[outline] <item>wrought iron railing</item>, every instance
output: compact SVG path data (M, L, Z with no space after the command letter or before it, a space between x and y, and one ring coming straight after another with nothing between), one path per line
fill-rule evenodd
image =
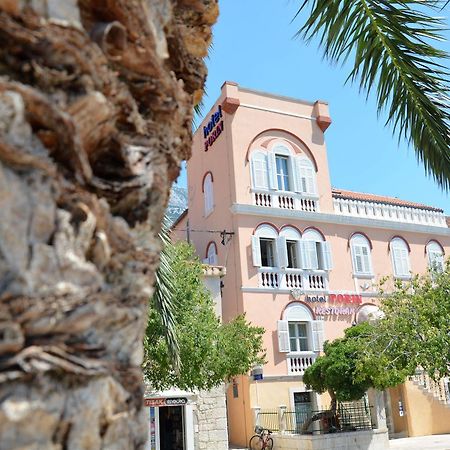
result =
M285 411L282 419L285 425L285 431L294 434L323 434L366 430L370 430L374 428L371 420L370 407L363 402L349 403L339 403L335 414L329 409L314 410L309 412L301 411Z

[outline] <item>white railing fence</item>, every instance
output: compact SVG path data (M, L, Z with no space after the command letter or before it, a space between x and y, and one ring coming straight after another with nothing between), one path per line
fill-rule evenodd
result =
M270 207L284 209L304 211L317 212L319 211L319 206L317 197L307 196L296 193L263 191L257 190L252 190L253 202L256 206Z
M445 216L442 212L425 209L387 204L365 201L337 198L333 198L334 210L336 214L386 220L396 221L434 226L447 227L446 223Z
M289 290L296 289L302 289L306 291L322 291L328 289L328 273L324 271L310 271L298 269L262 268L258 269L259 287L270 289L285 289Z

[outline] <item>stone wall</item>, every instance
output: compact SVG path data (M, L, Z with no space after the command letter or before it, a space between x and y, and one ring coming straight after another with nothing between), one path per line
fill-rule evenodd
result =
M278 450L371 450L384 450L389 448L389 444L387 430L369 430L367 431L361 431L321 435L276 435L272 435L274 442L274 447Z
M225 387L224 385L209 391L200 391L197 398L196 406L194 412L195 446L196 450L208 450L212 449L219 450L228 450L228 434L226 404Z

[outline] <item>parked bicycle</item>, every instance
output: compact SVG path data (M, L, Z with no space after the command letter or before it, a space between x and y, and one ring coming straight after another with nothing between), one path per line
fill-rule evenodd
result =
M273 441L269 434L273 433L268 429L259 426L255 426L255 435L250 439L249 446L250 450L264 450L262 449L273 450Z

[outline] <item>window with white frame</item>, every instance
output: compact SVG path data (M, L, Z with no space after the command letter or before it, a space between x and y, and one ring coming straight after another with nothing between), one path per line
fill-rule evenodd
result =
M429 268L437 272L444 272L444 253L442 247L435 241L430 241L426 247L426 251L428 258L428 262Z
M332 270L332 263L331 250L329 242L325 241L319 232L311 229L305 232L300 243L300 262L301 268L311 270Z
M259 240L261 259L261 267L276 267L275 258L275 239L269 238L260 238Z
M353 266L353 271L354 275L358 276L371 276L373 273L371 258L371 248L369 240L365 236L361 234L356 234L351 237L350 244Z
M253 151L250 158L251 164L252 184L252 188L258 190L275 190L301 193L305 195L317 196L316 173L313 163L303 154L297 155L286 145L279 143L267 151L261 149L257 149Z
M276 165L277 186L278 190L285 191L290 191L291 189L290 176L288 167L289 163L289 160L287 156L279 155L275 155Z
M203 184L204 204L204 211L206 217L208 215L213 211L214 207L213 181L212 175L209 171L204 178Z
M298 230L291 226L286 226L280 231L280 235L278 239L278 252L280 264L280 267L284 267L290 269L301 269L300 260L300 255L299 251L301 236Z
M214 242L210 242L208 245L207 252L207 257L205 262L206 262L211 265L216 265L218 264L217 259L217 248L215 243Z
M313 316L310 310L304 305L298 303L289 305L285 310L283 314L283 318L277 322L278 338L278 351L284 353L318 352L323 350L324 334L324 322L319 320L314 320Z
M254 234L252 237L252 247L253 265L256 267L277 267L277 251L278 233L275 228L268 224L262 224L256 229Z
M390 243L390 248L393 267L394 276L398 278L410 278L411 272L409 257L409 249L406 243L403 239L399 238L393 238Z

